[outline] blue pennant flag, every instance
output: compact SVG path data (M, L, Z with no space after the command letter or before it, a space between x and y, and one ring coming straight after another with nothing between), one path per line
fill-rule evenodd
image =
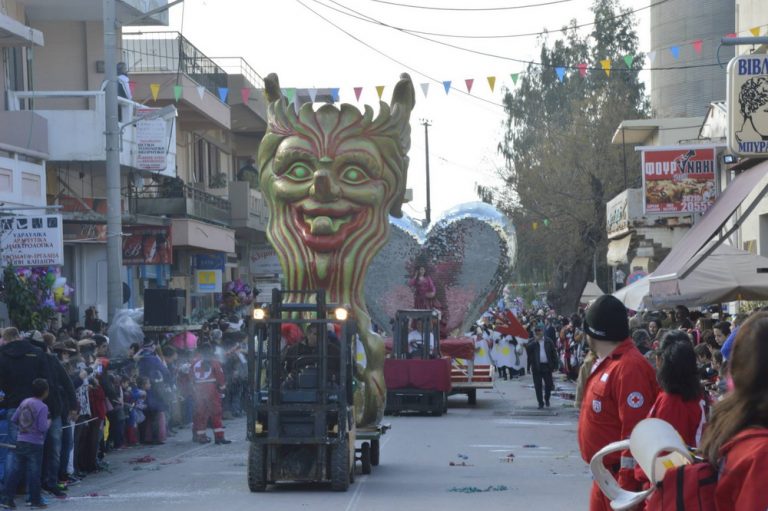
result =
M555 68L559 81L563 82L564 76L566 71L564 67L557 67Z

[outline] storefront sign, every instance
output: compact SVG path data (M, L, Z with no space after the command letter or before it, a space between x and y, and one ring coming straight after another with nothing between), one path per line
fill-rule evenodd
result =
M222 293L222 271L217 269L211 270L199 270L195 270L195 293Z
M227 256L223 253L217 254L195 254L195 268L199 270L219 270L223 272L227 261Z
M250 273L256 275L275 275L283 273L279 262L278 257L274 249L269 245L260 245L253 248L252 247L250 260Z
M170 141L167 128L168 121L162 118L138 121L136 124L136 132L137 154L135 161L135 167L142 170L157 171L161 171L166 169L168 148ZM137 108L134 114L138 117L146 116L158 109L147 108Z
M41 266L55 266L64 264L63 247L62 216L56 215L11 216L0 219L0 266L12 265L18 267Z
M728 131L727 136L729 149L735 154L742 157L768 157L768 54L753 54L739 56L732 59L728 66L728 86L727 97L728 119Z
M172 243L170 226L122 226L123 240L123 265L152 264L172 264Z
M642 148L642 159L644 202L644 213L649 214L675 214L707 211L715 201L716 189L715 183L716 155L715 148L710 146L683 146L673 148L655 149L651 147Z

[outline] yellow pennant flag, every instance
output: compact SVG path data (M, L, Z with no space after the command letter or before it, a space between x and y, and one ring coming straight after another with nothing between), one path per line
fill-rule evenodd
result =
M487 78L489 86L492 92L494 91L496 78L495 76L488 76Z
M602 68L605 72L607 76L610 76L611 66L611 60L609 59L605 59L600 61Z
M758 26L750 29L751 34L755 37L757 37L760 35L761 27Z
M159 93L160 88L160 84L158 83L153 83L149 85L151 86L150 87L153 100L157 100Z
M378 95L378 97L381 101L382 96L385 86L381 85L375 87Z

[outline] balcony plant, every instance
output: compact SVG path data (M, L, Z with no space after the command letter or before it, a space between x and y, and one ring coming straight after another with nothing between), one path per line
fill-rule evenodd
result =
M223 188L227 186L227 174L224 172L219 172L213 176L210 180L209 187L213 189L218 189Z

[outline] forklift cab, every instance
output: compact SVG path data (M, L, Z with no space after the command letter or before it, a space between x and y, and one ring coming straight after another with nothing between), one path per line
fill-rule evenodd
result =
M393 328L393 347L391 357L397 359L432 359L441 357L439 342L439 331L440 313L436 310L425 310L412 309L396 311Z
M355 322L348 320L349 311L341 307L329 307L325 302L325 290L308 291L282 290L274 289L270 306L255 308L249 326L248 353L248 421L247 438L250 442L248 466L248 480L250 491L264 491L267 485L281 481L312 482L330 482L333 489L345 491L353 479L355 428L353 405L353 375L355 355ZM300 328L301 340L287 344L283 334L286 328L296 334Z

